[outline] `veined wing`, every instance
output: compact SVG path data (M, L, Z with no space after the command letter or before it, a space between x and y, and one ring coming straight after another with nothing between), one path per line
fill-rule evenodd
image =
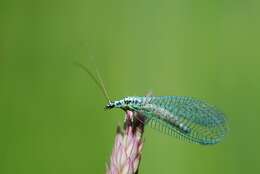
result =
M178 137L187 141L199 144L215 144L222 140L228 130L227 123L226 119L223 113L218 110L213 106L204 101L192 98L193 97L173 96L164 96L160 97L146 97L144 107L143 113L149 116L149 123L152 127L170 135L174 135Z

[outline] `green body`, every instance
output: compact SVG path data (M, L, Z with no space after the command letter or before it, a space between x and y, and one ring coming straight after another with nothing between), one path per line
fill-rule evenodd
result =
M116 107L121 108L125 110L130 110L141 113L144 116L146 121L145 124L149 124L152 127L170 135L174 135L181 139L194 143L201 144L215 144L222 140L228 130L226 120L224 114L216 109L214 106L208 104L207 102L192 98L193 97L171 96L162 96L158 97L127 97L121 100L110 103L110 108Z

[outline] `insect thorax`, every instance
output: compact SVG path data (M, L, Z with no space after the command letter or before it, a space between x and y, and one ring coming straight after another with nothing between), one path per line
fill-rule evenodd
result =
M134 110L138 108L143 102L141 98L142 97L124 97L123 99L109 102L106 106L105 108L108 109L116 108L120 108L126 110Z

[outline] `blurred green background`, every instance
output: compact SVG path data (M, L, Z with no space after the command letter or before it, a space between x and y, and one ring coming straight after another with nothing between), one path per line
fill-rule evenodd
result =
M94 65L91 59L94 59L99 68L112 99L119 99L124 96L143 95L152 90L155 95L186 95L204 99L217 106L227 114L230 124L230 131L223 143L213 146L202 146L185 143L147 127L145 131L145 144L139 174L158 173L162 174L171 173L185 174L194 173L220 174L257 173L260 169L260 125L260 108L259 104L260 94L260 1L254 0L241 1L227 0L196 1L186 0L76 0L72 1L50 0L35 1L1 0L0 5L0 160L0 174L68 174L105 173L105 164L109 158L114 140L116 125L122 123L124 114L121 110L104 111L105 99L87 74L72 63L78 61L94 70Z

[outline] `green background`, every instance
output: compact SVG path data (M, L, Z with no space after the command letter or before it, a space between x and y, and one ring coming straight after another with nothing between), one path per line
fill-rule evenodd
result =
M204 146L189 144L162 134L148 127L145 130L145 144L139 174L158 173L163 174L170 173L183 174L194 173L220 174L256 173L260 172L260 125L259 105L260 93L260 1L256 0L195 0L81 0L68 1L56 0L28 1L8 0L1 0L0 7L0 174L70 174L103 173L113 145L116 125L122 123L124 114L121 110L103 111L106 102L99 90L87 74L72 63L78 61L94 70L93 58L99 68L107 88L112 99L119 99L124 96L143 95L152 90L155 95L186 95L204 99L220 108L228 115L230 131L223 142L214 146Z

